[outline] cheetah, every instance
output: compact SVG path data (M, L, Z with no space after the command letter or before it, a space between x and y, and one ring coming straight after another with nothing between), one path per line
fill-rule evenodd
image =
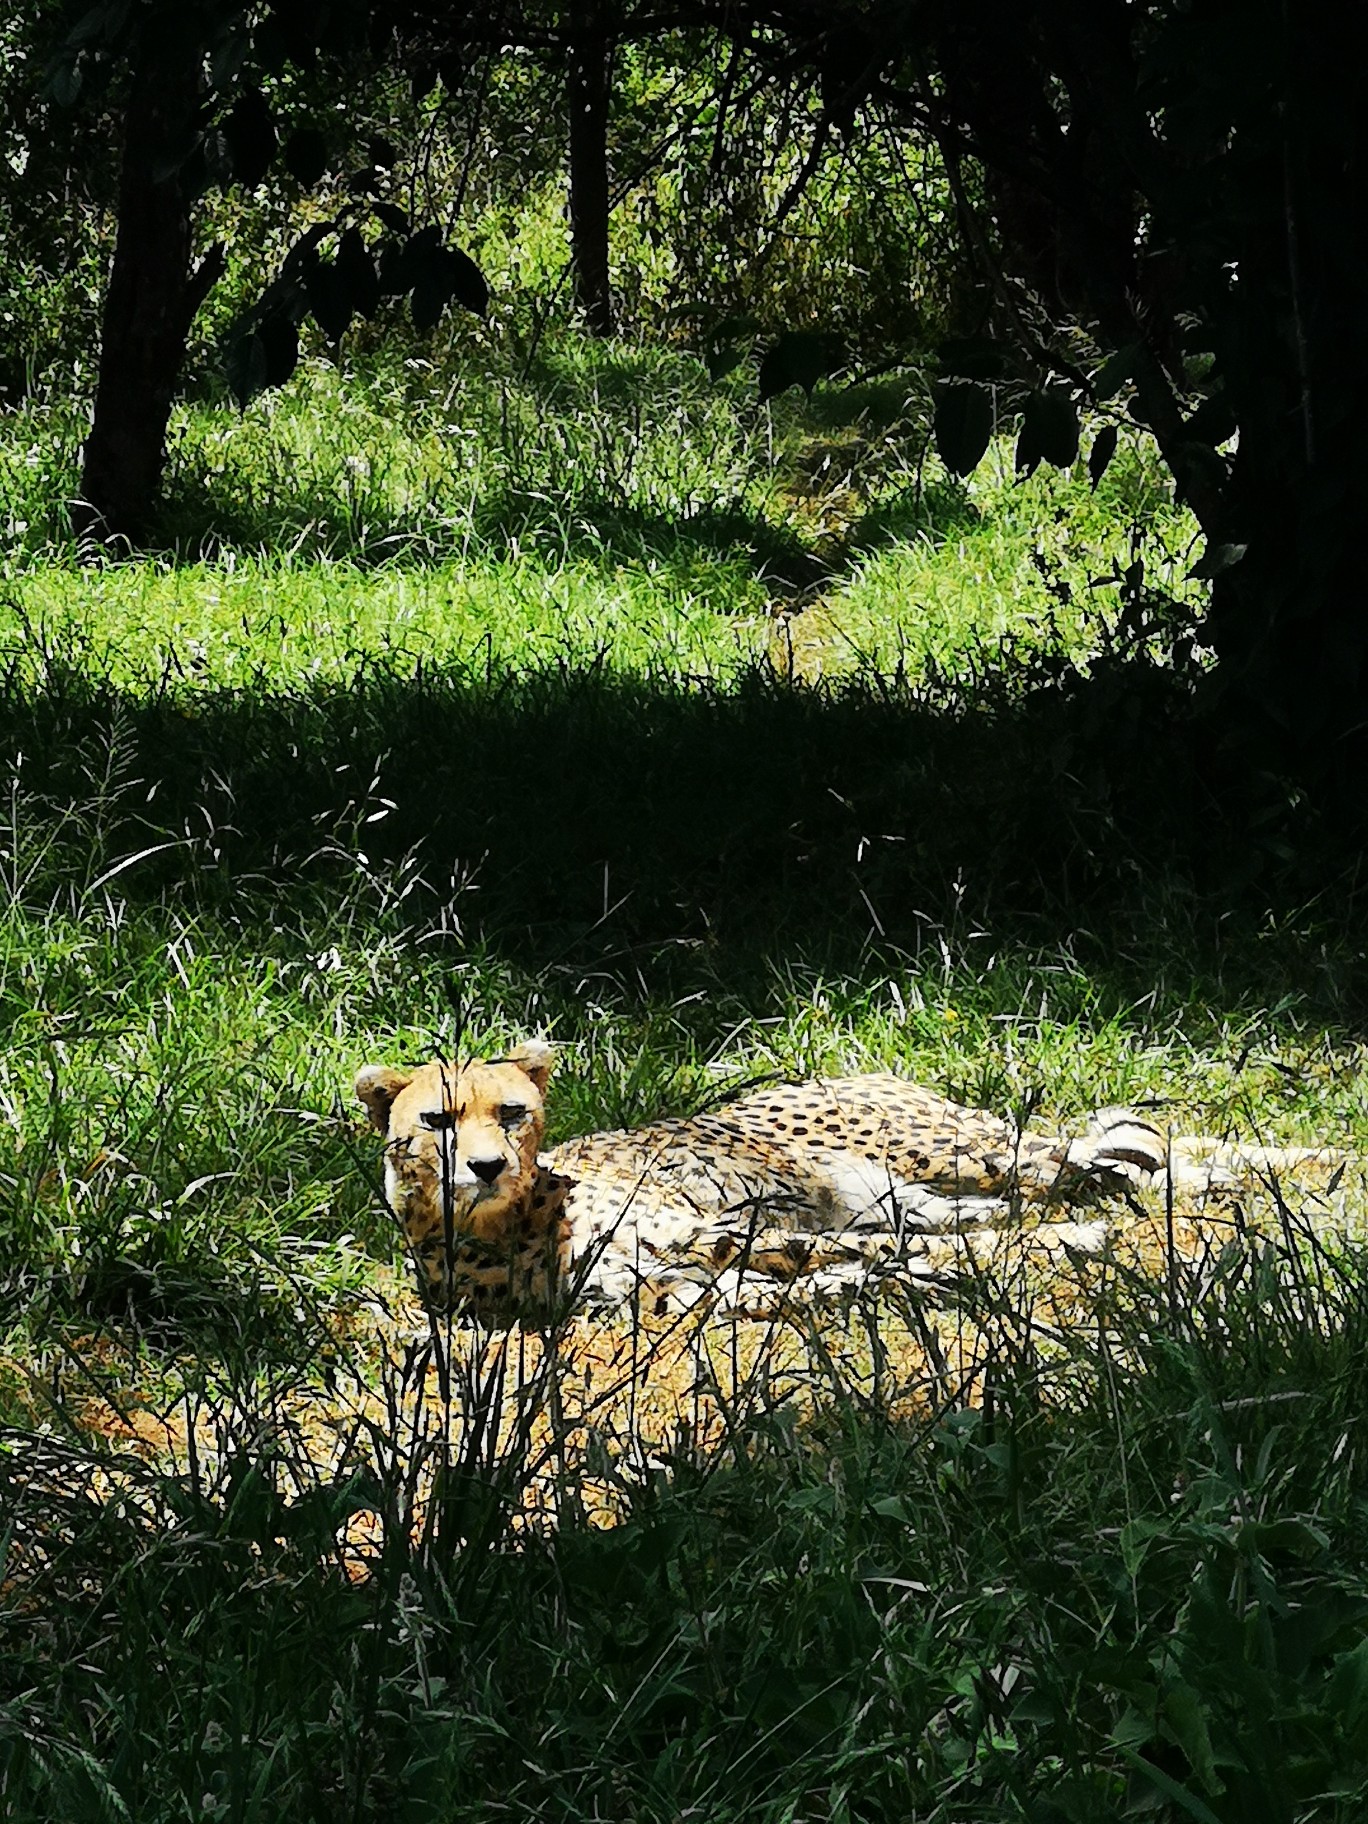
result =
M641 1129L591 1133L544 1152L545 1096L554 1058L551 1045L534 1039L495 1059L458 1066L435 1061L407 1071L369 1064L355 1077L356 1094L385 1142L385 1194L417 1269L420 1292L432 1309L502 1316L554 1309L564 1299L610 1307L647 1293L661 1313L710 1294L735 1296L743 1274L779 1285L806 1276L824 1291L850 1287L889 1265L911 1280L937 1278L935 1238L1002 1227L1032 1204L1044 1210L1054 1244L1095 1251L1105 1239L1105 1220L1069 1220L1078 1205L1096 1205L1146 1184L1208 1189L1232 1183L1231 1165L1256 1169L1327 1157L1314 1149L1231 1148L1196 1140L1172 1140L1133 1110L1101 1109L1078 1139L1059 1140L1020 1131L1012 1123L889 1074L871 1074L759 1089L711 1113L657 1122Z

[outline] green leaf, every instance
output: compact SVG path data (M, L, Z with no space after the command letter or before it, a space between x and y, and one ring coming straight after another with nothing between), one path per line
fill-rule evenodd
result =
M437 84L440 72L436 61L420 52L410 52L405 65L405 73L409 78L411 100L415 103L421 102Z
M130 0L101 0L101 3L90 8L76 21L67 34L66 43L73 48L102 42L108 45L115 40L125 24L129 10Z
M316 53L328 24L323 0L275 0L272 11L280 29L285 56L300 69L312 69L317 61Z
M1118 444L1119 430L1116 425L1108 425L1098 432L1093 441L1088 458L1088 470L1092 489L1095 491L1113 458Z
M759 371L759 396L763 403L797 384L809 397L819 380L828 377L841 366L842 350L839 341L827 331L790 331L783 333L762 358Z
M460 248L448 248L447 254L452 280L452 294L457 302L476 315L484 316L488 304L488 285L475 261Z
M967 477L977 466L987 448L993 432L994 413L992 396L985 388L972 384L951 384L938 387L934 423L934 436L937 452L951 474Z
M1164 1522L1142 1517L1128 1522L1121 1530L1119 1543L1122 1560L1128 1576L1132 1578L1136 1577L1147 1555L1151 1542L1157 1537L1162 1537L1169 1530Z
M221 1535L228 1539L249 1541L265 1546L286 1530L286 1509L272 1459L265 1456L254 1460L244 1449L229 1460L225 1501L221 1519Z
M1294 1515L1280 1519L1254 1522L1244 1530L1248 1543L1261 1554L1285 1554L1308 1562L1324 1555L1331 1545L1327 1534L1308 1521Z
M414 277L407 254L408 240L385 239L381 244L377 266L377 275L382 297L400 297L411 291L414 283Z
M244 32L235 30L220 39L210 52L208 63L208 87L215 94L231 94L238 86L238 80L249 49L249 41Z
M1164 1688L1162 1701L1165 1719L1206 1792L1214 1796L1225 1789L1217 1773L1207 1722L1205 1704L1199 1693L1184 1681L1176 1681Z
M1062 387L1054 387L1031 393L1025 404L1018 450L1025 446L1029 454L1062 469L1071 468L1078 455L1079 427L1077 411L1070 393ZM1022 466L1019 453L1018 468Z
M83 83L83 71L74 57L63 61L55 67L49 80L48 89L59 106L68 107L74 104L81 91Z
M235 176L230 146L224 130L211 128L202 136L199 147L199 159L188 159L184 170L198 195L211 184L226 190L233 181Z
M394 234L407 236L409 229L409 221L405 212L392 202L377 198L372 205L373 212L380 222Z
M395 260L386 260L380 277L383 287L401 292L412 289L411 313L415 328L423 332L433 327L447 304L453 301L482 316L487 308L488 288L480 270L469 256L459 249L442 246L438 229L428 226L412 236Z
M829 1484L821 1483L791 1489L782 1498L782 1505L787 1509L798 1512L814 1512L827 1516L835 1516L839 1505L837 1493Z
M318 245L336 226L334 222L325 221L312 224L287 251L281 267L281 279L290 282L298 280L314 263Z
M734 370L744 360L746 352L744 347L733 344L726 346L712 348L705 353L704 362L710 379L718 381Z
M1023 412L1014 457L1014 469L1018 478L1024 479L1034 472L1042 459L1043 453L1040 442L1038 416L1027 410Z
M762 325L752 313L733 313L706 327L704 332L714 345L737 340L752 341L761 331Z
M375 1478L363 1473L357 1473L330 1483L321 1484L306 1490L285 1511L283 1518L286 1536L324 1549L342 1524L357 1513L384 1506L384 1494Z
M425 332L435 327L450 297L449 290L441 283L424 277L413 288L410 309L415 331Z
M347 289L353 312L368 319L374 316L381 300L381 287L374 263L359 230L353 226L344 233L339 243L336 264L339 275Z
M274 75L282 72L289 58L278 20L273 14L268 13L256 23L252 30L252 49L257 64L263 72Z
M1170 457L1170 464L1180 499L1190 501L1195 492L1219 492L1228 482L1228 466L1218 452L1209 445L1193 440L1185 440L1176 446Z
M335 261L320 260L314 263L307 273L305 283L310 309L323 334L333 343L339 342L348 327L354 312L352 296L345 277Z
M1215 446L1225 442L1235 435L1238 428L1238 421L1234 410L1223 391L1218 391L1202 402L1184 425L1184 435L1194 441Z
M222 128L234 180L247 189L253 189L262 182L276 151L278 137L271 110L260 90L248 88L238 99L225 117Z
M439 261L442 246L440 230L431 223L411 233L401 251L406 270L407 284L404 289L410 289L422 278L428 275L429 268Z
M369 165L347 176L346 185L348 194L357 199L373 199L383 191L383 173L376 167Z
M734 370L746 357L760 329L758 321L751 315L734 313L718 321L702 326L701 337L703 351L702 358L711 379L718 380Z
M877 1498L870 1503L871 1512L907 1524L912 1524L913 1516L904 1498L899 1495L891 1495Z
M1359 1734L1368 1722L1368 1640L1363 1640L1355 1648L1337 1657L1327 1688L1327 1697L1330 1708L1338 1715L1351 1733Z
M1196 1820L1198 1824L1222 1824L1220 1817L1200 1798L1161 1769L1122 1743L1117 1743L1117 1751L1132 1768L1159 1793L1173 1801L1186 1815Z

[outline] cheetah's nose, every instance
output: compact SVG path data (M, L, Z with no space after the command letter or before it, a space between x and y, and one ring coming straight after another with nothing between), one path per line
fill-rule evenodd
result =
M504 1169L505 1161L502 1157L493 1157L489 1158L472 1158L467 1161L470 1170L482 1181L488 1185L492 1185Z

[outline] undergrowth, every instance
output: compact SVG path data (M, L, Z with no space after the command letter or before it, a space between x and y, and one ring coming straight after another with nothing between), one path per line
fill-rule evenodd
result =
M729 1407L722 1441L613 1467L614 1525L589 1524L568 1481L552 1523L514 1526L532 1475L527 1414L549 1405L572 1357L554 1349L527 1375L512 1336L476 1352L447 1338L458 1429L435 1454L407 1428L402 1399L325 1475L281 1420L236 1430L223 1406L217 1451L181 1476L42 1434L13 1438L0 1464L9 1528L0 1783L9 1816L268 1819L719 1816L726 1818L1353 1818L1368 1785L1368 1541L1361 1518L1366 1294L1361 1270L1288 1231L1279 1240L1226 1250L1168 1288L1115 1275L1099 1294L1097 1324L1053 1348L1018 1289L979 1285L975 1313L996 1339L969 1363L926 1379L915 1422L832 1373L803 1408L768 1398L762 1381ZM371 1517L364 1577L343 1549L348 1521ZM520 1421L490 1438L503 1380L517 1382Z
M349 1083L356 1068L549 1032L563 1045L551 1107L554 1137L692 1111L772 1077L889 1068L1006 1114L1066 1125L1102 1103L1148 1103L1177 1129L1363 1149L1364 950L1352 856L1285 848L1287 820L1226 817L1222 766L1169 711L1203 687L1185 519L1137 439L1094 493L1081 476L1012 481L1008 454L961 487L925 457L926 384L916 376L762 408L684 359L550 346L530 362L377 363L349 378L315 366L233 429L203 401L183 405L160 554L84 565L56 533L80 429L55 405L12 414L0 450L0 515L10 534L0 602L0 1203L0 1630L0 1796L14 1818L906 1818L1354 1818L1368 1755L1362 1460L1364 1280L1356 1249L1283 1222L1153 1283L1115 1268L1078 1326L1060 1329L1021 1282L964 1287L944 1311L861 1315L807 1327L799 1379L755 1366L753 1335L681 1358L678 1422L645 1447L617 1434L663 1379L659 1356L627 1337L587 1431L566 1414L607 1333L419 1336L378 1302L397 1250Z

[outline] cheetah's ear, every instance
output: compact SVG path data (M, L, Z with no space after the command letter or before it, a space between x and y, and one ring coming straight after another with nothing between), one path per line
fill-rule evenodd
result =
M366 1106L371 1124L382 1134L388 1134L390 1110L395 1099L413 1079L413 1073L401 1071L378 1065L367 1065L358 1072L355 1081L355 1091L359 1100Z
M506 1061L518 1067L530 1078L541 1094L545 1093L555 1058L555 1049L546 1039L532 1038L507 1053Z

